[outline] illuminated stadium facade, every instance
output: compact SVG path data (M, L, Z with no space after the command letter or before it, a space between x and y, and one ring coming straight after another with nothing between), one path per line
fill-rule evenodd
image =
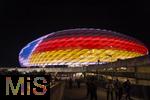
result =
M68 29L70 30L65 30L51 33L42 37L39 38L31 42L24 47L19 54L19 60L21 67L40 66L63 65L67 65L70 67L80 67L83 65L87 65L96 64L99 60L99 63L104 63L116 61L119 59L125 59L137 57L141 56L146 55L148 54L148 50L144 45L144 44L137 40L131 37L115 32L105 30L95 29Z

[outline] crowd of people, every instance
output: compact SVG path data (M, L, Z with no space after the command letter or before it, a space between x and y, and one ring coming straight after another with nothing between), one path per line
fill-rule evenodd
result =
M125 95L125 99L127 100L131 100L130 94L131 92L131 82L127 79L128 80L123 83L121 83L117 78L115 81L109 80L107 84L106 83L107 96L107 100L109 100L110 97L111 99L112 100L113 100L114 96L113 94L115 94L115 99L117 100L121 100L124 93Z
M130 93L131 95L131 83L128 79L124 82L120 82L117 78L116 80L109 80L105 83L105 87L104 87L106 91L106 99L109 100L122 100L123 98L123 94L126 100L131 100ZM86 86L86 97L87 99L90 98L90 100L98 100L97 91L98 87L100 86L99 83L95 77L87 77L85 82ZM68 82L69 82L69 88L72 89L74 82L72 78L70 78ZM79 79L75 79L76 86L79 88L80 88L81 80Z
M82 79L75 79L69 78L69 87L70 89L77 86L79 88L80 88L81 80ZM76 84L77 85L74 84L75 82Z

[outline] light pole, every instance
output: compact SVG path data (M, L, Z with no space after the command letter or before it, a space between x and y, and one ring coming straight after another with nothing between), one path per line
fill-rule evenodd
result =
M111 74L112 77L112 81L113 79L114 73L114 69L111 67L113 67L112 64L112 55L108 54L106 54L109 58L110 56L110 68L112 68L112 72L111 70L112 76Z

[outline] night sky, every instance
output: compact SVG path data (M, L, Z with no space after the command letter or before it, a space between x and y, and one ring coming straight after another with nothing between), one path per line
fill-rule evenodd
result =
M18 59L18 55L21 49L29 42L39 37L55 31L58 31L66 29L79 28L94 28L105 29L114 31L122 33L136 38L143 42L150 50L150 7L148 2L124 2L120 0L120 2L87 2L89 1L83 2L48 2L51 0L40 0L40 3L36 0L31 2L31 0L27 1L19 0L1 0L0 3L0 55L1 53L0 62L0 67L18 67L19 65Z

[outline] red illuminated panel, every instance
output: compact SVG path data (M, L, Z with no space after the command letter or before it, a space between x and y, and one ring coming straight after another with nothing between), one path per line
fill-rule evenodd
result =
M71 48L71 49L75 48L86 49L116 49L130 51L139 53L144 54L148 53L147 52L147 49L142 45L132 41L124 40L126 39L121 39L113 37L96 36L82 36L78 37L67 37L61 38L45 41L39 44L39 46L35 49L34 53L38 52L42 52L60 49L66 49Z

